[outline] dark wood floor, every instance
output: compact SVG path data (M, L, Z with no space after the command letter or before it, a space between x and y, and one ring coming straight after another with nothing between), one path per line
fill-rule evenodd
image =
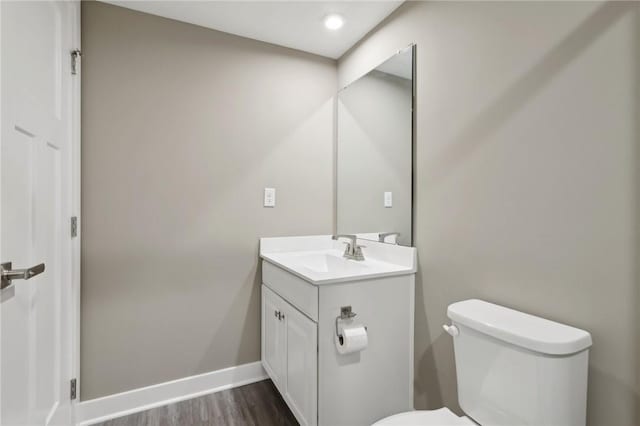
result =
M230 426L268 426L272 425L297 426L298 424L291 412L271 381L265 380L248 385L148 410L97 424L101 426L178 426L201 425Z

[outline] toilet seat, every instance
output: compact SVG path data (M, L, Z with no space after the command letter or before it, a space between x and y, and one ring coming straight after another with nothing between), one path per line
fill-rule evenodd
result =
M371 426L477 426L477 424L466 417L459 417L452 412L448 408L444 407L436 410L422 410L400 413L380 420Z

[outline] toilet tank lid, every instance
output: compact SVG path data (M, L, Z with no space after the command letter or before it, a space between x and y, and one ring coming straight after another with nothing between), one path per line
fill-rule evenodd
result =
M592 344L591 334L586 331L576 328L477 299L472 299L450 304L446 313L452 321L511 344L544 354L553 355L564 355L576 353L589 348Z

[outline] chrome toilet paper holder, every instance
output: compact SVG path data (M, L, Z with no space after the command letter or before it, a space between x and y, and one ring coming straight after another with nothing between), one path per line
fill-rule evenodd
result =
M344 320L351 319L355 317L358 313L353 312L351 306L344 306L340 308L340 315L336 317L335 323L335 327L336 335L341 345L343 344L343 337L339 330L339 321Z

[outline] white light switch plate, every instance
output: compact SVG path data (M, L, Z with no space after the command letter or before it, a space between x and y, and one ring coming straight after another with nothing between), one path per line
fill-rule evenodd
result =
M384 207L386 208L390 208L393 206L392 193L393 192L384 192Z
M275 207L276 201L276 192L275 188L265 188L264 191L264 207Z

